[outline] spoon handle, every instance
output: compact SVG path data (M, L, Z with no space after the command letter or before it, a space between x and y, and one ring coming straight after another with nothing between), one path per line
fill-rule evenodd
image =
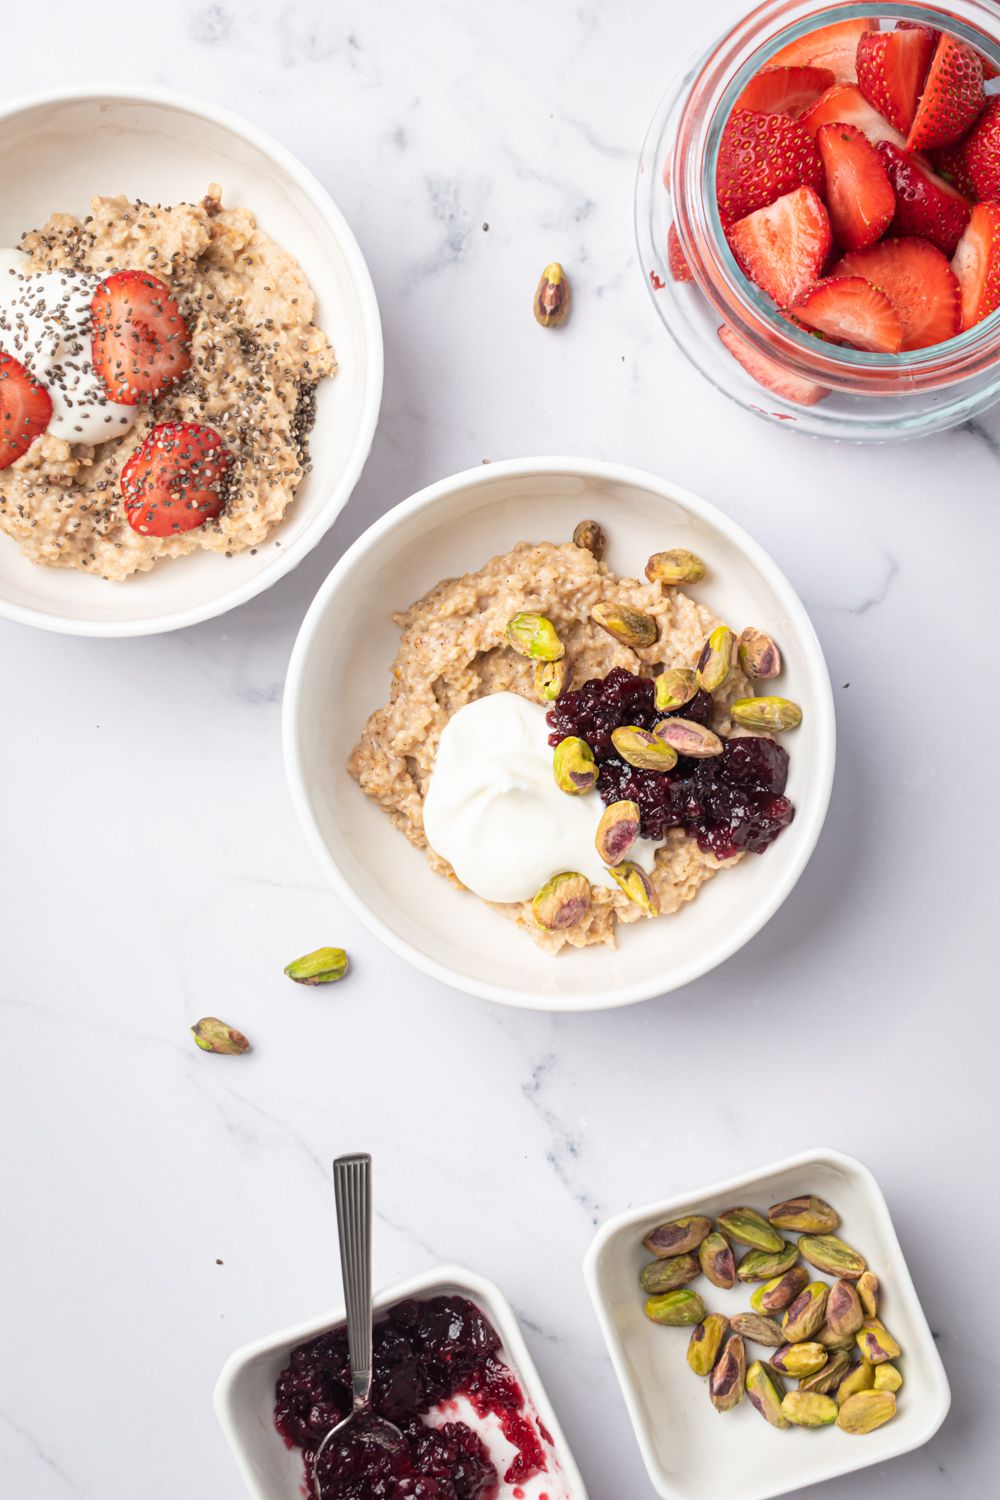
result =
M371 1157L367 1154L357 1154L336 1159L333 1168L343 1284L346 1302L348 1341L355 1412L367 1406L372 1382L371 1228L372 1214L371 1181Z

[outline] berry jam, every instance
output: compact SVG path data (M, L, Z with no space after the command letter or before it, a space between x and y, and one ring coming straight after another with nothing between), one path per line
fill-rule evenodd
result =
M517 1450L503 1478L513 1485L546 1468L546 1457L517 1379L498 1356L500 1339L487 1319L471 1302L456 1296L442 1296L422 1301L412 1299L396 1305L373 1329L372 1410L396 1424L403 1433L404 1444L390 1450L364 1439L364 1428L352 1423L341 1441L326 1445L318 1472L324 1500L492 1500L501 1479L482 1440L467 1424L456 1419L433 1429L420 1420L422 1415L460 1395L465 1396L480 1416L495 1415L506 1438ZM302 1447L309 1495L315 1495L314 1454L325 1434L351 1411L352 1403L346 1329L336 1329L296 1348L277 1381L274 1420L288 1447Z
M606 805L621 800L634 800L640 808L642 836L660 841L671 827L681 827L706 852L724 860L745 851L762 852L794 818L794 805L783 795L787 780L788 754L769 738L748 735L724 740L723 754L704 760L681 756L670 773L633 768L617 754L610 738L614 729L627 724L650 730L666 717L678 716L706 725L712 713L712 697L703 691L671 716L655 709L653 681L615 667L602 679L590 679L579 690L561 695L547 715L551 746L572 735L588 742L599 768L597 790Z

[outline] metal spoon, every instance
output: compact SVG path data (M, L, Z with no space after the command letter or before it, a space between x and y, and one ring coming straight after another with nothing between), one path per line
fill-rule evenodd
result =
M325 1434L315 1453L314 1474L317 1497L322 1500L319 1461L328 1445L351 1425L357 1425L359 1440L391 1449L402 1446L405 1441L399 1427L371 1411L372 1353L371 1244L372 1234L371 1156L366 1153L335 1159L333 1169L341 1262L347 1317L348 1346L352 1380L353 1406L351 1413Z

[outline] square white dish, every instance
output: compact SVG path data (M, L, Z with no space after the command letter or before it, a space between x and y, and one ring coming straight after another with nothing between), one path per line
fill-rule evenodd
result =
M882 1193L871 1171L857 1160L831 1149L816 1149L726 1181L625 1212L602 1225L585 1258L584 1273L651 1482L663 1500L765 1500L896 1457L929 1442L947 1416L951 1398L947 1376L915 1290ZM773 1204L809 1192L828 1200L844 1221L837 1233L863 1254L881 1281L880 1314L902 1348L901 1369L905 1380L896 1417L874 1433L852 1437L832 1427L815 1432L773 1429L745 1400L733 1411L720 1415L710 1403L706 1381L694 1376L685 1359L690 1330L658 1327L646 1318L637 1274L650 1258L641 1241L654 1226L683 1214L700 1213L712 1217L730 1207L744 1204L764 1212ZM753 1287L739 1283L731 1291L719 1290L701 1278L691 1286L702 1293L710 1310L730 1314L747 1309ZM747 1358L765 1358L767 1352L751 1345Z
M216 1412L252 1500L303 1500L303 1465L301 1449L287 1449L273 1422L275 1382L294 1347L344 1322L345 1313L342 1305L329 1312L246 1345L229 1358L215 1387L214 1402ZM587 1500L586 1489L529 1352L512 1307L495 1284L463 1268L444 1265L378 1292L373 1299L375 1319L396 1303L412 1297L423 1298L444 1294L457 1294L468 1298L484 1312L501 1339L500 1356L516 1375L525 1394L548 1433L570 1500Z

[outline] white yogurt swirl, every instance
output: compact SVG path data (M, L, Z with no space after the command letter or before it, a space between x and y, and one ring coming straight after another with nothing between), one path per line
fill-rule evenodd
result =
M425 835L432 848L450 863L460 881L484 900L502 903L529 901L552 876L563 871L577 871L594 884L617 888L595 848L595 834L603 808L596 793L572 797L555 786L544 708L514 693L499 692L474 701L455 712L443 730L423 809ZM641 839L628 857L647 871L652 870L657 843Z
M46 390L53 405L47 432L68 442L95 445L121 435L133 426L139 408L110 401L91 363L91 306L94 293L102 278L94 273L66 270L32 273L29 258L17 249L0 249L0 349L23 364Z

